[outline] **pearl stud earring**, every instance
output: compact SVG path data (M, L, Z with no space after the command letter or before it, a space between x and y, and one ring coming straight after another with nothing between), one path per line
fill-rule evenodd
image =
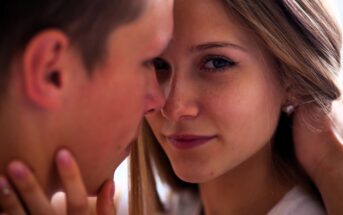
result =
M282 111L286 113L287 115L291 115L294 111L295 109L294 105L290 104L286 105L285 104L282 108Z

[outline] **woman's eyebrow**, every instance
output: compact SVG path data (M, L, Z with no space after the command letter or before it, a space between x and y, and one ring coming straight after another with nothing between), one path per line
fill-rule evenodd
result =
M193 52L197 52L206 50L216 48L232 48L240 50L241 51L246 52L248 51L244 48L236 44L225 42L206 42L204 43L203 43L193 46L190 47L190 51Z

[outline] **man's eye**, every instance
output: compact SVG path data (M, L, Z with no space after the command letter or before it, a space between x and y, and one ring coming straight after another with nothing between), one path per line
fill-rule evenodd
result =
M230 68L236 65L236 62L226 58L217 56L211 56L213 57L209 57L204 60L202 66L201 66L203 70L207 70L210 72L217 72L225 70Z
M153 62L155 69L155 70L159 71L157 70L170 70L170 66L168 62L167 62L161 58L155 58L153 61Z
M156 58L153 60L153 64L156 72L157 80L158 80L160 84L166 83L170 78L171 74L171 67L169 63L165 60L161 58Z

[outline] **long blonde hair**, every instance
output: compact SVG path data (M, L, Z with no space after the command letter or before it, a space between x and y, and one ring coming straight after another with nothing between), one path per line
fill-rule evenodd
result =
M340 65L341 32L321 0L269 0L259 1L237 0L222 0L227 7L228 12L254 33L257 42L273 56L278 66L278 70L281 80L292 84L289 88L301 103L312 102L318 105L324 112L328 112L332 101L340 97L339 80L338 76ZM157 193L154 172L154 167L162 181L167 182L173 190L189 189L196 192L196 187L186 183L177 178L166 155L146 123L144 123L143 130L138 142L133 148L130 165L131 173L130 215L155 214L164 210ZM293 151L293 145L291 129L287 117L282 115L275 135L275 143L272 147L275 162L282 169L295 169L299 168ZM287 176L292 175L292 172L286 172Z

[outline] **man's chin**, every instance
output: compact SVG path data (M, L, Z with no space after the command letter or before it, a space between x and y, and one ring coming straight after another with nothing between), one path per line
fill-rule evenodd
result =
M122 151L121 155L117 155L117 159L113 161L112 166L112 171L108 174L106 178L101 178L103 179L98 180L98 183L94 183L95 181L91 184L88 184L87 188L88 194L88 195L92 196L96 196L101 190L105 183L109 180L113 180L114 174L114 173L120 164L127 158L131 151L133 141L123 150ZM93 175L94 178L97 175ZM95 180L97 179L93 179Z
M113 177L110 177L106 179L95 187L93 188L88 189L88 195L91 197L96 197L101 191L101 190L105 184L108 180L113 180Z

